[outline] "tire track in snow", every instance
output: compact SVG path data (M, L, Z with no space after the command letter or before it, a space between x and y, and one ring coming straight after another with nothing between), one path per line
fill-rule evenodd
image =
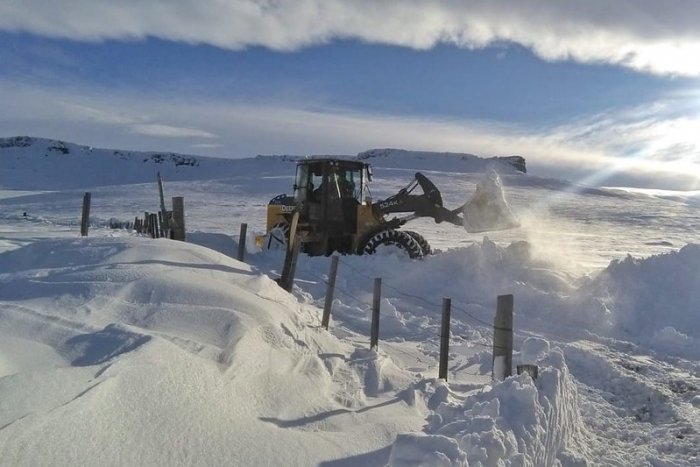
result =
M669 363L644 355L631 355L591 341L578 341L570 344L558 343L565 351L567 363L577 383L582 401L582 416L592 434L596 437L598 444L592 448L601 460L614 465L628 465L650 463L668 463L672 465L698 465L687 462L688 457L700 459L700 422L697 412L686 400L692 395L688 389L699 387L692 382L687 386L679 385L678 374L688 374Z

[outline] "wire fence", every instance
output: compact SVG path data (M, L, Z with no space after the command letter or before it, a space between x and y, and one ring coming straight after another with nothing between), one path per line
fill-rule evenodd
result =
M401 296L417 300L433 308L440 308L442 304L435 303L420 296L409 293L397 287L390 284L383 280L382 285L385 287L394 291ZM459 312L473 322L486 327L489 329L494 327L493 323L489 323L475 316L464 309L456 306L452 303L452 309ZM349 268L359 275L371 280L372 278L342 259L338 259L340 263ZM503 329L497 327L495 329Z
M451 309L457 311L462 318L469 324L474 324L480 328L480 332L487 331L485 338L490 342L469 341L470 345L491 349L511 350L507 347L494 346L492 329L512 331L511 329L501 328L478 317L462 307L456 306L452 302ZM421 296L406 291L382 278L382 287L392 291L398 296L414 304L419 303L432 309L438 310L443 306ZM427 365L429 370L437 367L437 361L426 361L418 355L405 350L391 342L383 341L383 346L387 346L393 351L422 364ZM371 304L357 296L336 282L333 289L334 293L353 302L363 308L371 309ZM347 270L371 282L374 278L346 261L339 257L338 261ZM321 283L328 285L331 279L326 275L322 276L312 271L307 270L304 272ZM484 376L479 370L472 372L460 370L460 373L475 376ZM417 349L417 353L424 351ZM468 366L479 365L474 363ZM454 321L454 316L450 321Z
M396 286L388 283L382 278L382 287L392 290L401 296L418 301L434 309L438 309L443 305L431 301L420 296L407 292ZM486 328L487 331L493 329L497 330L510 331L510 328L504 328L497 326L493 323L487 322L475 316L467 310L456 305L452 302L451 309L459 312L470 321ZM339 259L340 263L352 270L357 274L369 280L373 279L346 261ZM476 342L472 342L472 344L490 348L493 348L493 339L491 335L491 342L487 344ZM347 291L341 291L342 294L348 295ZM495 346L499 349L504 347ZM359 301L357 299L353 297L354 300Z

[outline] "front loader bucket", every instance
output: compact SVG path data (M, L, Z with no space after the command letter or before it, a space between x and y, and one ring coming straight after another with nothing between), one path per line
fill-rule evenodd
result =
M464 227L468 233L475 233L518 228L520 224L514 215L504 195L499 176L495 171L491 171L478 183L474 197L463 206Z

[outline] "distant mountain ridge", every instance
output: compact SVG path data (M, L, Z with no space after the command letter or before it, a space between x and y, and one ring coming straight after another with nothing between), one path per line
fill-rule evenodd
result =
M41 143L46 143L44 148L46 153L45 157L52 152L67 155L71 153L92 153L94 149L92 147L68 143L58 140L54 140L24 136L17 136L19 137L0 138L0 149L37 147L42 150ZM176 166L183 165L194 166L200 165L194 156L186 156L174 153L154 152L141 152L113 150L113 154L121 159L125 160L143 155L144 159L143 162L147 162L150 158L154 163L171 162ZM110 151L105 149L101 149L98 151Z
M131 184L153 182L159 171L166 180L178 181L219 178L243 174L255 158L237 160L189 155L167 152L147 152L97 148L56 140L24 136L0 138L0 188L11 189L42 190L69 189L96 186ZM279 161L256 161L254 165L256 170L279 166Z
M283 163L293 163L307 156L282 155L258 156L249 158L231 159L189 155L167 152L146 152L96 148L57 140L25 136L0 138L0 189L47 190L82 188L93 186L116 185L153 182L158 171L168 180L175 181L210 179L243 176L248 173L293 174L293 170ZM341 156L368 161L375 167L458 172L483 172L492 167L499 171L508 173L525 172L525 160L518 156L495 158L482 158L469 154L424 152L395 149L372 149L353 156Z
M493 157L485 158L470 154L445 152L412 151L400 149L388 148L384 149L371 149L358 154L357 158L361 160L367 160L376 166L384 166L383 159L390 161L392 167L397 167L396 162L411 161L415 164L416 160L425 161L439 166L442 171L453 167L455 172L483 172L492 167L500 171L504 170L508 171L527 172L525 159L520 156Z

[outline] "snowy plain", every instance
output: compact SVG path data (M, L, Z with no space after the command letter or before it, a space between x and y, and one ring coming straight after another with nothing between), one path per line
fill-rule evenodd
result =
M0 465L641 465L700 465L700 194L597 187L505 171L501 175L507 197L522 223L519 229L478 235L424 218L409 224L432 244L435 253L419 261L392 254L341 258L330 331L319 328L330 259L300 257L292 295L277 287L283 253L255 249L253 236L264 231L266 203L275 195L291 191L295 163L287 158L253 158L240 161L155 157L121 151L91 150L40 139L0 148ZM469 197L482 174L459 168L458 156L397 152L375 161L372 195L378 200L397 192L419 169L441 189L446 207L458 207ZM164 173L166 196L185 196L188 243L153 239L106 227L111 218L125 221L158 208L156 171ZM498 294L515 295L515 363L538 363L540 372L535 382L526 374L491 383L491 324ZM452 298L451 351L448 382L436 379L441 298ZM383 278L379 348L368 350L373 278ZM80 208L84 191L92 192L90 237L79 238ZM235 261L239 226L248 223L246 262Z

